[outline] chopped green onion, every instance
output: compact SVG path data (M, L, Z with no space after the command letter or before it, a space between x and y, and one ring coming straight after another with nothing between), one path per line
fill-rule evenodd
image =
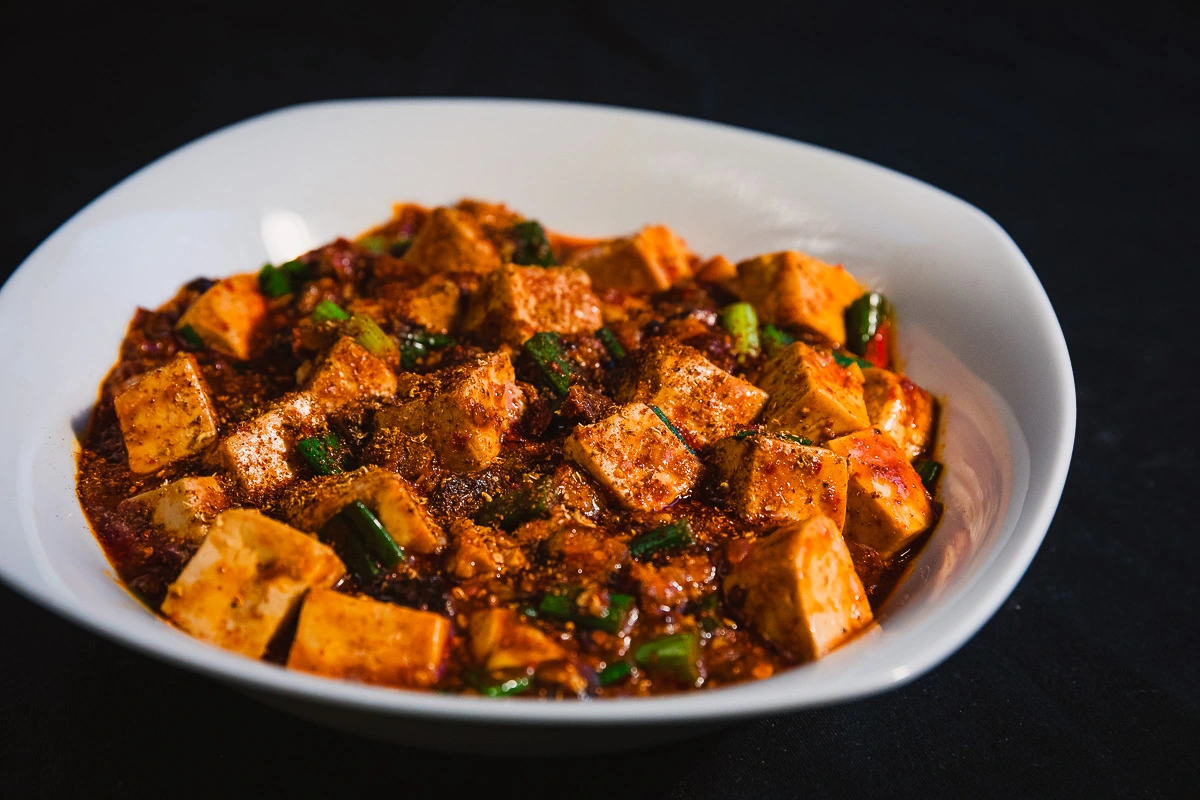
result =
M671 675L687 683L695 683L699 678L700 645L698 633L688 632L669 635L643 644L635 650L634 659L637 665L653 671L660 671Z
M307 277L309 269L308 265L304 262L298 259L294 259L280 265L278 269L291 279L296 280L302 280Z
M426 355L431 348L441 348L451 346L457 343L456 339L447 335L432 333L423 330L419 330L402 335L400 344L401 366L406 369L411 369Z
M292 286L287 273L268 263L264 265L258 274L258 281L260 290L263 295L270 298L277 298L292 292Z
M471 685L486 697L497 698L509 697L520 694L530 689L532 685L531 678L523 676L506 680L499 683L486 683L477 675L473 673L467 676Z
M206 346L203 340L191 324L185 324L179 328L177 332L181 339L190 347L194 349L202 349Z
M534 219L512 225L507 231L515 246L511 261L516 264L549 267L556 266L557 262L542 226Z
M558 333L553 332L542 332L536 334L524 343L523 349L533 360L554 391L561 396L565 396L569 390L570 380L575 371L573 365L565 358Z
M542 516L549 510L554 498L554 482L547 478L491 499L481 507L475 518L477 524L505 529L510 531L524 523Z
M654 405L651 405L650 408L661 421L667 426L670 431L684 446L693 456L697 455L696 451L689 445L680 432L669 419L661 409Z
M318 475L327 476L341 473L343 471L336 457L336 451L340 443L335 433L330 432L322 436L305 437L297 442L297 449L305 460Z
M632 558L639 559L662 552L678 550L690 545L694 542L692 527L689 519L683 518L637 535L627 545Z
M571 621L582 627L592 628L615 634L621 630L636 602L634 596L623 594L610 594L608 607L601 616L584 615L574 601L579 591L572 591L567 593L551 593L544 596L536 609L540 614L559 619Z
M741 357L756 355L759 351L760 345L757 316L753 306L746 302L739 302L728 306L721 310L719 317L721 325L733 337L734 351Z
M359 245L373 254L378 255L383 253L387 246L386 240L381 236L370 236L359 240Z
M347 521L364 544L378 559L385 567L392 568L406 559L405 552L395 541L374 513L361 501L355 500L347 505L339 512Z
M632 674L632 667L628 662L622 661L606 664L608 665L598 674L598 679L601 686L608 686L618 682Z
M807 446L811 446L813 443L809 438L797 436L793 434L785 432L773 432L765 434L774 438L788 441ZM734 434L733 438L740 441L764 432L756 430L743 430Z
M863 369L875 367L872 363L864 359L853 356L848 356L836 351L832 354L835 361L842 367L848 367L853 364L858 364L859 367Z
M354 338L356 342L373 355L383 358L396 349L396 345L370 316L362 313L353 313L345 323L344 332Z
M613 359L618 361L625 358L626 353L623 347L611 329L605 327L597 330L597 336L600 340Z
M765 325L759 333L762 348L768 356L772 356L784 349L791 344L795 342L795 338L789 334L773 325Z
M867 293L852 302L846 309L845 316L847 343L845 347L858 356L866 356L868 345L876 335L881 325L890 320L892 313L890 304L884 295L877 293Z
M310 317L313 322L336 321L346 320L351 317L339 306L335 303L329 300L322 300L315 308Z
M361 584L369 583L381 574L381 568L370 555L362 539L351 526L349 520L339 512L329 519L319 532L318 539L331 545L350 573Z
M776 432L772 434L775 438L784 440L806 446L810 446L813 444L810 438L797 436L793 434L785 432Z
M943 469L943 465L935 460L923 459L914 463L914 468L928 491L933 492L937 481Z

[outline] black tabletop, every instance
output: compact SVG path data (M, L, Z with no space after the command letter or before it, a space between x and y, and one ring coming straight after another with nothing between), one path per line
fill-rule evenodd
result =
M689 741L620 756L522 761L425 754L340 735L268 709L206 679L137 655L81 630L0 587L0 786L108 794L187 788L301 793L384 789L412 797L465 789L486 797L518 785L530 794L662 797L887 796L1172 795L1200 785L1195 555L1200 539L1196 518L1196 255L1199 251L1200 15L1145 1L1118 15L1088 5L980 12L918 10L910 4L796 4L793 11L766 13L747 3L728 3L716 14L567 2L519 11L446 2L392 8L386 19L330 4L316 17L293 6L220 15L207 4L170 4L136 21L101 3L84 13L44 3L6 12L0 60L5 77L6 205L0 263L8 271L83 205L132 171L196 137L245 117L297 102L344 97L434 95L541 97L657 109L736 124L827 146L906 172L975 203L1007 229L1033 264L1063 324L1078 383L1079 422L1074 460L1060 509L1038 556L1009 601L973 640L936 670L898 691L840 706L747 723Z

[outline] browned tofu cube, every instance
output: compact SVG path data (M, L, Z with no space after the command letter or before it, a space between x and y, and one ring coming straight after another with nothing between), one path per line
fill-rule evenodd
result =
M828 448L849 458L848 518L844 529L846 538L873 549L884 559L890 558L904 549L933 522L933 510L920 477L906 459L904 453L885 435L874 429L866 429L829 441Z
M663 337L651 341L637 355L637 364L629 379L618 390L616 398L621 403L640 402L659 407L694 448L701 448L740 429L757 416L767 401L767 393L716 366L695 349L680 344L669 338Z
M599 301L592 291L589 275L578 269L532 267L507 264L484 278L478 292L471 297L463 324L464 329L477 334L490 341L518 347L536 333L546 331L570 334L596 331L602 324Z
M195 359L189 354L179 354L170 362L133 379L114 399L115 410L124 439L131 472L149 473L204 450L217 436L217 420Z
M764 364L757 385L769 394L762 418L768 430L789 432L819 443L831 437L866 427L869 423L863 396L863 380L861 371L856 364L846 368L840 367L829 353L812 348L801 342L795 342Z
M758 256L738 264L737 290L743 299L753 304L763 322L781 326L797 325L809 328L837 343L845 342L844 312L847 306L864 293L864 289L840 266L832 266L801 252L788 251Z
M473 578L509 576L524 569L529 563L517 541L503 531L478 525L467 519L456 519L450 526L451 548L446 566L453 576L461 580L468 580Z
M325 589L314 589L305 597L287 664L292 669L331 677L399 687L428 688L438 681L449 652L452 628L448 619L436 613L415 610L363 597L356 597Z
M762 433L740 439L730 438L718 442L713 453L718 478L731 509L742 518L752 521L798 521L820 515L830 518L841 528L844 524L847 506L847 460L827 449L804 445Z
M423 436L446 468L463 473L484 469L498 457L502 440L524 409L524 393L517 387L511 361L505 352L494 352L479 356L468 362L424 376L412 376L397 392L397 405L380 409L375 419L378 428L397 428L413 436Z
M254 658L261 657L281 624L292 614L309 588L329 588L344 575L344 566L331 548L302 532L267 517L255 510L233 509L216 516L206 539L169 589L160 610L168 619L196 638Z
M907 378L884 369L868 368L863 370L864 382L864 399L871 425L880 430L903 450L910 462L923 453L930 441L934 406L930 394Z
M707 260L696 270L696 280L704 283L721 284L734 280L737 276L737 267L724 256L719 254Z
M648 226L633 236L604 241L593 247L577 251L568 262L568 266L576 267L588 273L596 289L615 289L639 292L656 292L668 289L678 281L692 276L691 256L685 243L666 226Z
M440 272L463 272L486 273L500 267L500 260L495 247L471 215L452 208L440 207L434 209L413 240L410 247L404 256L404 261L425 275Z
M768 536L754 542L748 554L731 569L724 579L723 588L727 602L736 615L793 658L809 660L826 655L870 624L873 618L865 590L856 572L848 549L834 521L821 515L803 521L786 524Z
M613 414L591 425L579 425L564 442L564 455L581 467L629 509L658 512L692 490L700 472L701 463L646 404L634 403L621 407Z
M253 496L271 492L289 483L295 478L298 465L295 445L298 440L320 431L325 425L325 416L310 393L301 392L288 395L275 402L265 413L234 428L220 443L216 452L216 461L232 474L244 491Z
M198 543L206 537L210 523L217 513L228 507L229 501L219 479L211 476L181 478L155 489L140 493L121 502L118 510L126 519L149 526L176 539Z
M401 546L419 553L432 553L446 543L440 527L428 514L402 478L376 466L365 466L351 472L319 478L299 484L287 491L280 507L280 514L294 527L315 534L336 514L353 501L360 501L374 512L393 539Z
M372 355L351 338L343 336L314 367L307 376L305 388L316 400L319 407L327 413L337 410L360 400L391 397L395 393L397 385L396 376L386 362Z
M448 334L456 328L460 313L461 290L457 282L444 275L437 274L430 276L410 293L405 299L402 310L403 315L413 322L431 332L442 334Z
M521 620L516 611L511 609L492 609L472 613L468 627L470 650L473 658L489 672L505 670L534 668L545 662L564 660L567 656L565 649L540 630Z
M229 277L212 286L191 305L178 320L176 327L190 326L206 345L218 351L242 360L249 359L254 350L255 339L267 316L266 302L259 289L257 277L251 273Z

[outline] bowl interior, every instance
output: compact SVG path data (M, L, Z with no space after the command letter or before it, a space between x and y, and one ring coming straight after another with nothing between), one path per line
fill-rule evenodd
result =
M0 574L13 586L83 624L148 652L253 687L329 703L453 718L507 720L669 720L749 714L841 699L883 689L921 673L958 648L1004 600L1036 551L1062 490L1074 427L1074 395L1066 349L1052 310L1027 263L1003 231L973 207L920 182L830 151L721 126L640 112L540 103L368 101L304 106L260 117L192 143L129 178L81 212L31 255L0 295L0 374L7 382L0 442L10 457L0 471ZM870 632L825 659L759 683L696 695L631 702L569 703L499 702L370 688L291 673L216 650L179 633L143 609L119 586L83 518L74 491L74 442L136 305L156 306L193 276L219 276L290 258L337 235L352 235L387 217L393 201L450 202L464 195L500 200L555 229L586 235L610 235L655 222L670 224L701 254L723 253L732 259L792 247L847 266L863 282L888 293L900 313L902 352L910 375L944 401L941 456L948 466L940 491L947 510L937 532Z

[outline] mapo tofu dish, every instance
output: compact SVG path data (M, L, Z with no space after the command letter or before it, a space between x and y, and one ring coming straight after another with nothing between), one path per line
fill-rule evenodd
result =
M937 521L934 400L895 363L896 317L886 298L859 283L846 269L793 250L739 261L699 257L665 225L606 240L559 235L499 204L465 200L447 208L397 204L392 219L353 240L339 239L292 260L231 277L194 279L158 309L136 311L80 443L77 490L84 510L115 571L137 597L180 630L215 646L317 675L405 688L500 697L588 698L664 694L758 679L827 654L864 631Z

